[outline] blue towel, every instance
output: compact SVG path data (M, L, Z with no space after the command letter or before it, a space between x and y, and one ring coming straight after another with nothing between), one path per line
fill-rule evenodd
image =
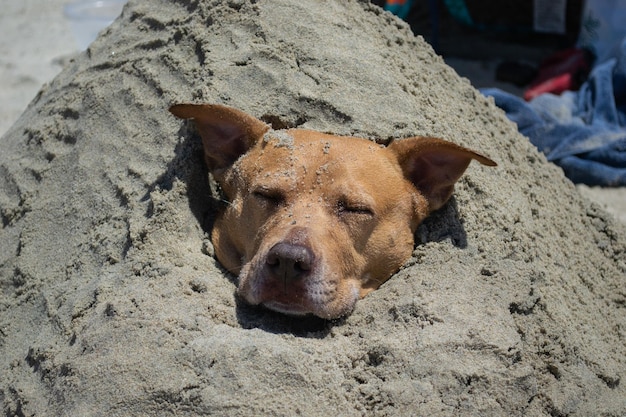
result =
M547 159L562 167L566 176L576 183L607 186L626 186L626 37L622 42L617 56L600 63L593 68L588 79L577 92L566 92L559 96L544 94L537 97L528 103L520 98L497 89L481 89L484 95L494 97L496 105L505 111L509 119L517 123L519 131L530 139L533 144L546 155Z
M393 13L402 19L406 20L411 8L413 1L411 0L397 0L392 2L388 1L387 0L384 9Z

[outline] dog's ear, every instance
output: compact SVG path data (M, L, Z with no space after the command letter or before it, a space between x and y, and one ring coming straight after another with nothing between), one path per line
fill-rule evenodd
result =
M484 165L497 166L495 162L490 159L471 150L441 139L433 138L414 137L392 142L388 148L396 155L405 177L411 181L422 195L427 199L429 206L429 212L436 210L444 205L450 197L454 189L454 185L464 172L473 158Z
M202 139L206 163L211 172L222 170L230 166L243 154L247 152L270 127L263 122L239 110L227 106L214 104L178 104L170 107L169 111L177 117L185 119L194 119L198 130Z

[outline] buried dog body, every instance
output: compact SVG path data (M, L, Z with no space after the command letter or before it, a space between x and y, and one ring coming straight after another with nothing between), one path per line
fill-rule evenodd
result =
M229 203L216 220L212 234L217 259L230 271L239 276L238 293L247 303L294 315L312 314L324 318L338 318L351 312L357 300L377 288L394 274L413 253L415 228L433 211L443 206L452 194L455 184L473 158L486 166L496 166L494 161L470 150L440 139L415 137L396 141L385 147L363 138L340 137L309 130L297 129L274 131L265 123L241 111L221 105L178 104L169 109L177 117L194 119L202 139L206 163Z

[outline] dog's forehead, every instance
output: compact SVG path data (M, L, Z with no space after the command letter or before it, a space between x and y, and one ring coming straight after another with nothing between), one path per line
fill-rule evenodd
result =
M241 166L246 172L253 173L252 186L256 185L269 188L279 188L283 190L306 191L334 189L344 194L340 189L353 189L352 194L358 189L368 190L372 193L380 193L386 191L390 182L402 177L402 173L395 157L388 149L372 141L360 138L335 136L314 131L294 129L281 131L270 131L265 134L261 141L240 160Z
M345 168L363 166L363 162L368 162L372 165L382 165L378 168L390 168L388 151L383 146L363 138L335 136L314 131L295 129L290 130L269 131L264 136L253 157L264 160L264 166L270 169L275 166L302 166L311 167L316 164L329 170L338 170Z

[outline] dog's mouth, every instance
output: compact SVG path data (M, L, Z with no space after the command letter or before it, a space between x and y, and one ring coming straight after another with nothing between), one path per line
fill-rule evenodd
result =
M332 300L316 300L310 292L309 283L304 280L301 282L284 284L275 282L267 277L257 276L254 283L256 296L254 301L268 309L281 313L293 316L303 316L308 314L319 315L321 311L325 310L324 304ZM248 302L252 300L244 295Z
M353 309L359 297L359 289L355 286L349 285L341 289L321 278L309 280L308 282L302 282L297 285L291 284L286 287L270 280L265 277L257 275L250 282L251 286L243 290L241 288L238 292L240 296L249 303L255 305L260 305L268 309L291 316L300 317L312 315L325 319L334 319L349 314ZM325 290L320 289L325 286Z

